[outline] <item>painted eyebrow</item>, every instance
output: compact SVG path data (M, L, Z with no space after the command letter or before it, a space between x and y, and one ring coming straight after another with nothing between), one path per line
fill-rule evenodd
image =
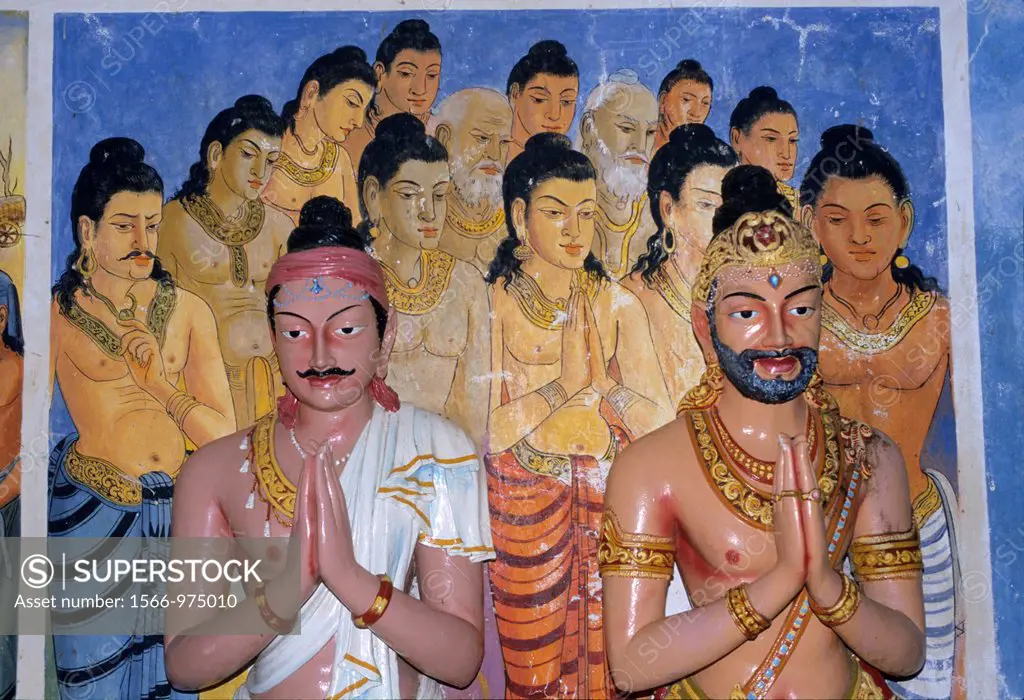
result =
M355 98L361 106L363 104L363 100L362 96L357 90L353 89L348 89L350 90L345 91Z
M865 208L865 211L868 211L877 207L884 207L890 210L894 209L887 203L883 202L879 202L869 206Z
M262 150L260 146L255 142L250 139L242 139L243 142L246 143L250 144L255 148L258 150Z
M822 205L822 208L829 207L835 207L841 209L846 212L849 212L849 209L837 203L826 203Z
M617 116L617 120L622 121L626 121L633 125L638 125L639 121L636 119L625 114L621 114Z
M527 92L539 91L546 95L550 95L550 91L546 87L540 86L533 86L528 89Z
M391 187L395 187L403 185L412 185L418 188L421 187L419 183L411 180L403 180L392 183Z
M754 293L739 291L723 296L722 301L735 296L750 298L756 300L764 302L766 299Z
M569 205L565 202L552 195L545 195L537 199L539 200L546 199L550 199L565 207L569 207Z
M785 298L787 300L797 296L805 292L819 289L819 287L815 285L808 285L786 295Z
M708 190L700 188L694 188L694 190L708 194L719 196L721 196L721 193L716 191Z
M781 132L772 128L764 127L760 130L763 132L770 132L776 134L781 135Z
M328 317L325 321L325 323L328 322L340 314L353 308L355 308L359 305L354 304L343 308L335 312Z
M277 311L274 315L275 317L280 316L292 316L300 319L312 325L312 322L308 319L301 315L293 312L281 311Z
M566 96L570 95L574 96L578 93L575 89L571 88L568 88L560 92L561 97L562 96Z

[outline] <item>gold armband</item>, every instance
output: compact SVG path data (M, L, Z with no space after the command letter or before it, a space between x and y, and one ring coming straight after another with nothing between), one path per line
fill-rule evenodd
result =
M673 538L631 533L623 533L615 514L609 510L605 514L598 554L599 569L601 576L632 578L650 578L671 581L675 558Z
M850 556L855 575L858 581L874 581L913 578L924 570L919 534L915 527L908 531L861 537L854 540L851 545Z
M756 610L749 598L746 584L742 584L728 590L726 598L729 613L736 624L748 641L752 641L771 626L771 622Z
M859 606L860 600L860 593L857 585L848 575L842 575L843 587L842 592L837 602L831 606L826 608L819 607L812 599L810 608L822 623L831 628L837 627L849 621L854 615Z
M547 403L552 413L569 400L566 390L557 379L540 387L537 392Z

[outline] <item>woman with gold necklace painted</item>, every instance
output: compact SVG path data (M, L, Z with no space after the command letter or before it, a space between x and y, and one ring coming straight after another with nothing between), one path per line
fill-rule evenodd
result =
M207 128L200 145L198 161L192 165L188 178L170 201L165 203L157 254L178 285L198 296L212 307L235 410L236 427L244 428L272 411L277 395L283 388L277 378L277 365L265 316L264 284L271 267L283 252L293 225L288 217L260 200L280 153L285 124L266 98L249 94L216 115Z
M826 130L801 186L803 223L813 230L827 257L822 313L821 376L845 413L883 430L899 445L907 468L915 522L921 533L925 572L927 626L929 630L927 664L915 679L892 685L897 694L948 698L956 689L955 653L954 623L963 611L955 611L955 515L958 511L955 490L945 475L922 465L922 452L945 383L949 380L950 340L949 301L939 292L937 282L910 263L904 251L915 223L908 182L897 160L874 140L871 131L854 125L839 125Z
M487 277L492 286L491 391L488 430L488 490L497 560L490 565L491 583L507 674L506 697L604 698L614 694L604 655L600 590L596 559L605 477L615 455L631 440L671 420L672 410L657 363L646 314L634 294L609 279L592 251L597 175L590 161L561 134L539 134L528 139L524 151L510 162L503 179L503 195L510 236L500 245Z
M383 267L389 298L399 313L398 334L391 360L396 388L410 402L451 420L471 436L481 449L487 414L479 408L486 404L487 386L482 379L488 371L488 306L485 284L474 267L437 248L444 224L450 179L447 150L436 139L426 134L424 123L413 115L402 113L385 118L376 126L375 137L364 150L359 166L360 201L365 219L363 227L372 240L373 252Z
M692 331L690 290L700 268L703 254L712 235L712 222L715 211L722 204L721 187L726 172L736 163L736 155L730 146L717 138L709 127L701 124L691 124L674 129L665 145L655 154L650 167L647 190L651 214L658 230L647 241L647 252L639 258L631 274L621 281L642 301L649 318L661 369L672 401L677 402L698 382L705 366L702 353Z
M340 199L353 212L357 211L358 198L352 161L341 145L353 131L361 128L364 124L376 84L376 77L363 49L355 46L343 46L316 59L305 71L295 98L284 105L282 116L287 123L280 156L269 184L263 194L263 201L288 215L297 226L302 204L319 195L328 195Z

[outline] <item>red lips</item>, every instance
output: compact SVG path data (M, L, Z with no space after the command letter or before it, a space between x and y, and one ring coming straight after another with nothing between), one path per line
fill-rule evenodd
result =
M785 375L798 367L798 360L792 356L777 358L761 358L755 361L770 374L775 375Z

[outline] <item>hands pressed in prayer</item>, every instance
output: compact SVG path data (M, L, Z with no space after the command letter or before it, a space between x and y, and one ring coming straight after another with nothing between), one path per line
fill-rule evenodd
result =
M346 599L345 594L352 588L348 585L359 568L354 552L351 527L343 491L334 468L334 454L331 442L327 439L314 456L306 460L314 462L313 468L316 515L316 554L315 559L320 577L336 596L344 603Z

